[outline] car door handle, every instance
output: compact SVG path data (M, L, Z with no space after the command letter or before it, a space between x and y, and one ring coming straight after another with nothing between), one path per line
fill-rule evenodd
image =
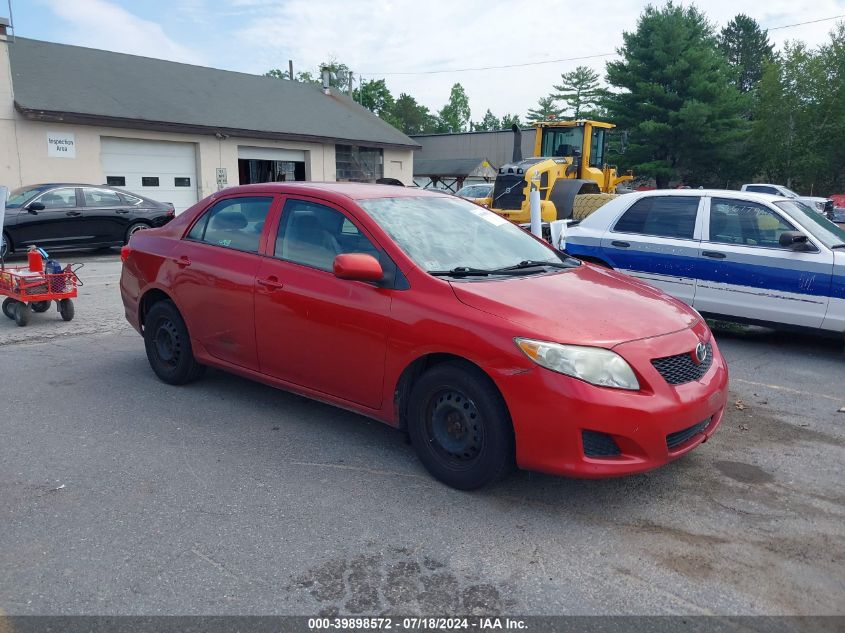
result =
M191 265L191 260L186 256L182 256L178 258L174 258L174 262L181 268L187 267Z
M613 241L610 243L614 246L622 248L628 248L630 247L630 243L622 241Z
M74 217L82 215L82 213L77 211L70 211L66 212L67 217L68 216Z
M284 287L284 284L278 280L278 278L274 276L271 276L265 279L257 279L258 284L271 289L279 289Z
M710 251L703 251L702 254L703 256L716 259L725 259L726 257L725 253Z
M129 210L119 209L115 211L117 212L115 213L122 214L128 214L129 212Z

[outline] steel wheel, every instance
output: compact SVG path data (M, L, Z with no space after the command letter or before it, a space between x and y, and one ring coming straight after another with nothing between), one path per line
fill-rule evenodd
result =
M164 365L172 369L177 367L181 352L181 345L180 334L171 320L167 319L161 319L158 324L154 334L155 350L159 360Z
M447 389L435 394L431 399L425 415L427 440L441 458L452 463L453 467L460 468L471 467L474 460L478 459L484 445L484 426L476 405L464 392L454 389Z
M179 385L187 383L201 376L206 368L194 359L187 326L175 305L167 301L162 301L152 306L145 319L144 330L145 349L152 369L161 380L169 384Z

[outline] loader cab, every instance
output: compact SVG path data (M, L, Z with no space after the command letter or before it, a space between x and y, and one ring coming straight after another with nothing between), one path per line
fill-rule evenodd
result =
M579 158L583 155L584 137L584 124L568 127L555 127L537 128L541 135L541 146L536 156L561 158L566 157Z

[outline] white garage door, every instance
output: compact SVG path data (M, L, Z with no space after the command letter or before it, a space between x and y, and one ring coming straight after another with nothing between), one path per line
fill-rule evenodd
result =
M158 201L172 203L178 213L197 202L197 188L196 151L195 144L174 142L101 137L101 160L106 183Z

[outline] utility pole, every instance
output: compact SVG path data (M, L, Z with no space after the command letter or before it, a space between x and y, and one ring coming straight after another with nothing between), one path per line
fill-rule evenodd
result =
M350 69L348 79L348 95L352 100L353 96L353 89L354 75L352 71Z
M292 82L294 80L293 67L293 61L289 59L289 78Z

